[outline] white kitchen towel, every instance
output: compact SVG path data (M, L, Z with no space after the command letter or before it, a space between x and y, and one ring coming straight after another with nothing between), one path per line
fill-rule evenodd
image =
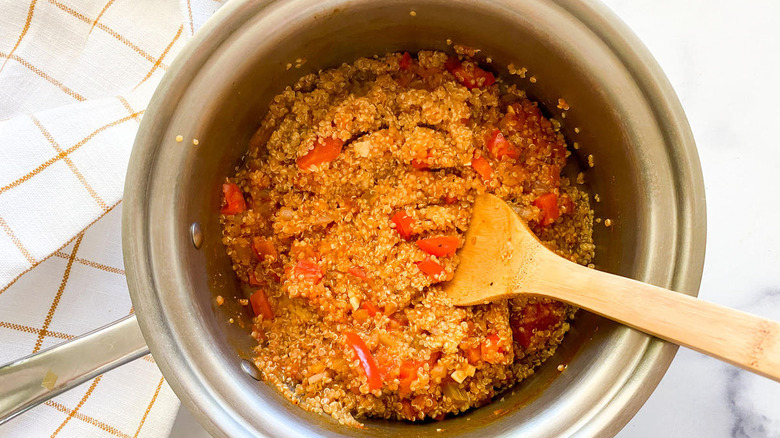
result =
M153 90L184 43L221 4L213 0L0 0L0 364L60 343L132 313L123 269L120 233L121 199L127 162L138 125ZM179 403L150 357L146 357L99 377L36 408L0 427L0 437L90 437L94 436L145 437L168 436Z

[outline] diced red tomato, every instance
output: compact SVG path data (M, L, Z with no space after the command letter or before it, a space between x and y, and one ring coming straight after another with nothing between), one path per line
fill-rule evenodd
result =
M533 201L533 205L539 208L542 212L542 216L541 225L547 226L555 222L559 218L558 201L558 196L554 193L551 192L540 196Z
M473 365L477 364L481 358L481 347L469 347L464 349L468 362Z
M416 242L419 248L429 254L437 256L450 256L455 254L459 244L459 239L455 236L438 236L419 240Z
M311 281L316 285L320 282L324 275L320 266L313 262L308 260L300 260L293 269L293 275L297 278L302 276L304 280Z
M404 361L401 363L399 375L400 382L399 387L399 397L407 397L411 392L411 385L418 377L419 370L424 364L428 363L430 368L432 368L441 356L441 352L437 351L432 353L427 361Z
M535 332L548 330L560 322L560 317L554 313L554 309L561 304L539 302L527 306L523 308L519 318L513 317L510 322L512 329L514 338L523 348L527 348L532 344Z
M513 159L517 159L520 154L519 149L508 141L501 132L500 130L496 129L490 134L486 142L487 148L496 159L500 160L506 157Z
M488 181L492 180L492 175L493 171L491 166L488 160L483 157L476 157L472 159L471 167L484 179L482 180Z
M454 56L448 59L445 64L445 68L456 77L459 82L470 89L487 87L495 83L495 78L493 74L480 68L475 65L471 68L467 68Z
M411 56L408 52L404 52L399 62L399 66L401 70L408 70L409 68L412 64L413 60Z
M366 376L370 390L380 389L382 386L382 381L379 369L373 356L366 344L358 334L354 332L348 331L344 333L347 339L347 343L353 350L357 356Z
M499 363L503 357L503 351L500 346L500 337L496 334L492 334L487 336L485 341L481 344L480 349L480 354L482 359L489 363Z
M242 192L238 185L231 183L226 183L222 185L222 189L224 197L224 205L221 210L221 213L231 215L242 213L246 210L246 202Z
M458 198L456 197L445 196L444 199L445 204L450 205L454 204L454 203L458 202Z
M540 180L544 181L546 179L550 187L560 187L560 167L556 165L550 165L548 166L543 166L542 171L540 174Z
M414 168L418 170L428 170L429 168L428 163L423 160L413 159L410 164Z
M399 381L400 379L399 390L399 397L407 397L411 392L411 385L417 378L417 373L418 369L422 364L422 362L412 361L403 361L400 368Z
M364 301L361 307L365 309L371 317L377 316L375 315L381 312L381 311L378 307L371 302L369 301Z
M362 279L366 279L367 275L363 269L357 266L353 266L348 269L348 271L350 274Z
M314 144L314 148L305 155L300 157L296 161L298 167L304 170L308 170L313 166L317 166L324 163L332 161L339 156L344 143L341 139L329 138L320 139Z
M426 259L416 263L419 269L426 274L432 279L438 282L443 280L443 276L445 272L444 268L440 264L429 257L426 257Z
M254 237L252 241L252 248L258 259L262 261L267 257L273 259L277 258L277 251L275 247L271 241L265 238L261 237Z
M391 220L396 225L396 229L403 238L407 240L411 237L412 231L412 227L414 220L409 214L402 210L395 213Z
M526 115L521 104L517 103L509 105L512 109L503 117L499 123L499 125L502 129L506 129L514 132L521 131L525 123Z
M272 320L274 317L271 305L262 289L257 289L250 297L250 302L254 313L258 316L262 315L264 319L268 320Z

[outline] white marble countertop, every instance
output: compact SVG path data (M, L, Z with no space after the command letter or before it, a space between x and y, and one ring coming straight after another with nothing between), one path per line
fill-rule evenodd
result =
M780 174L780 135L773 131L780 123L780 0L761 0L604 0L630 26L650 50L668 76L684 107L697 143L704 175L708 210L707 251L700 298L768 317L780 320L780 195L774 178ZM780 438L780 384L753 375L694 352L681 348L660 385L634 419L618 434L619 438L691 437ZM187 412L181 412L171 434L172 438L199 438L208 436Z

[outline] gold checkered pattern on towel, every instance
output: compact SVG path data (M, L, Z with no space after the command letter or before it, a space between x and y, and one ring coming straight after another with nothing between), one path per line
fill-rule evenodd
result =
M213 0L0 0L0 211L0 364L40 351L111 322L132 312L121 254L120 221L124 176L134 137L154 88L186 41L221 4ZM0 426L1 437L91 437L95 436L150 437L168 436L179 402L166 384L151 355L96 378Z

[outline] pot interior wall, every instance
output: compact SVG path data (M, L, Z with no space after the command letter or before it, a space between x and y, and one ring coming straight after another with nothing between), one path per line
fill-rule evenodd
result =
M427 437L439 429L456 436L498 436L504 434L531 436L559 436L571 433L592 413L604 406L640 360L648 338L582 311L558 352L533 376L487 406L441 422L411 426L399 422L368 421L366 430L347 429L325 416L313 415L291 405L266 385L253 380L240 370L240 357L250 355L254 342L249 336L249 317L244 308L231 304L216 308L212 296L236 297L242 295L220 240L218 216L221 182L234 171L271 98L301 75L366 56L400 50L436 49L450 51L447 39L482 49L480 58L492 57L491 69L507 82L518 84L552 116L562 122L569 145L580 144L571 159L574 171L584 170L590 194L598 193L602 202L593 204L597 217L611 218L615 226L595 225L598 269L664 285L671 279L676 231L674 190L656 183L671 175L656 119L628 71L601 40L556 4L544 2L513 2L510 10L502 3L443 0L376 2L361 1L342 2L335 8L328 2L309 2L305 8L274 1L260 11L248 5L244 13L255 14L209 58L180 97L155 165L168 173L167 182L175 186L173 197L153 204L150 216L164 218L151 227L169 231L172 238L159 243L159 254L174 254L182 262L172 268L172 277L183 279L183 283L163 285L163 300L182 300L193 334L190 340L215 357L208 362L195 351L188 352L205 385L213 385L214 397L226 403L244 426L276 434L286 422L286 433L364 435L392 434ZM202 250L194 250L189 240L189 224L200 222L205 238ZM506 74L509 63L527 68L536 83ZM564 120L556 104L561 97L571 105ZM299 58L306 61L301 68L285 68ZM239 383L219 389L220 378ZM585 165L589 153L595 157L595 168ZM172 139L180 133L188 140L179 144ZM560 374L555 366L567 362L568 369ZM199 138L199 146L189 145L190 138ZM217 364L224 368L217 371L209 368Z

